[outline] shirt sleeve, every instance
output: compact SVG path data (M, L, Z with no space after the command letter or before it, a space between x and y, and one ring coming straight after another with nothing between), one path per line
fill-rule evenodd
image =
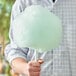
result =
M27 48L19 48L14 42L13 37L13 33L12 35L13 31L12 26L14 27L14 25L12 25L12 23L16 16L17 16L25 9L26 5L25 0L16 0L12 8L11 16L10 27L9 33L10 43L6 46L5 51L5 57L8 62L11 63L13 59L17 58L18 57L25 59L27 59L27 54L29 50L29 48L25 47Z

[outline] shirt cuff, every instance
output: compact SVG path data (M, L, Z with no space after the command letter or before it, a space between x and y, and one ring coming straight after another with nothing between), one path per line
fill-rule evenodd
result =
M16 55L12 55L8 57L7 58L7 59L9 63L10 64L11 64L13 60L17 58L21 58L25 60L27 60L27 56L22 55L18 54L14 54Z

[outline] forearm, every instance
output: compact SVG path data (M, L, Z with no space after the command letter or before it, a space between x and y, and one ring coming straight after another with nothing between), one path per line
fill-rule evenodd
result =
M27 64L27 61L21 58L17 58L13 60L11 65L14 71L19 74L30 76L37 75L35 76L40 76L40 67L43 62L43 60L39 59L41 60L35 61L29 61Z
M16 73L23 74L26 72L27 75L27 71L28 65L26 60L22 58L15 58L12 62L11 64L12 68Z
M27 63L28 59L27 58L27 54L29 50L28 48L23 49L17 48L19 47L13 46L16 44L10 44L6 46L5 51L5 57L7 61L8 61L12 68L16 73L20 73L20 74L24 72L24 68L26 70ZM27 60L27 61L26 62L26 60ZM25 70L25 72L26 72L26 71Z

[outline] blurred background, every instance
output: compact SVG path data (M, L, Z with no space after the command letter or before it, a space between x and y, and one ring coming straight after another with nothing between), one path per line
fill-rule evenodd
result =
M12 72L11 67L10 69L9 63L5 60L4 55L4 51L5 47L9 42L9 34L8 36L9 33L10 19L11 12L12 6L15 0L0 0L0 76L20 76L17 74ZM76 76L76 69L75 71L76 67L75 69L76 65L75 67L76 63L76 51L71 51L70 55L71 54L72 71L74 74L73 76ZM67 6L63 5L62 7L66 8L64 7L67 7L69 8L69 6L70 8L71 11L73 6L75 10L75 6L74 2L72 3L69 2L68 4L70 5ZM68 21L67 19L68 23L69 21L73 22L71 19L72 18L76 19L75 16L75 15L72 17L70 16L68 17L66 12L65 16L67 17L63 17L66 19L70 18ZM62 12L64 12L59 9L58 12L59 13L61 14L60 11ZM60 54L57 50L55 54L55 55L59 53ZM59 63L58 64L54 64L59 67ZM62 57L64 53L62 50ZM65 57L63 57L64 59L65 61ZM67 65L63 65L61 66L65 66ZM66 21L65 19L64 22L66 22ZM68 54L65 55L68 56ZM68 61L64 62L67 63L67 62ZM55 68L56 70L58 69L56 68ZM67 0L64 1L66 2ZM70 7L71 6L72 4L72 7ZM64 67L67 68L69 67ZM68 36L70 36L69 34ZM66 58L68 58L67 56ZM75 36L74 37L75 39Z
M8 42L9 44L9 37L8 37L10 22L10 18L12 6L15 0L0 0L0 76L16 76L11 74L11 69L8 63L8 62L5 61L4 55L4 51L5 47L7 44Z

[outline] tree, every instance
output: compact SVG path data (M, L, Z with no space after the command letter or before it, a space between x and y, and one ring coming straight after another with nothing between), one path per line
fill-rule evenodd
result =
M7 44L9 41L8 34L9 30L10 20L10 16L12 5L14 1L15 0L0 0L0 41L2 45L2 55L4 50L5 44Z
M3 72L3 62L4 58L3 60L4 55L4 51L5 45L9 42L9 38L8 35L10 22L10 17L12 5L14 1L15 0L0 0L0 46L2 46L2 49L0 51L0 73ZM6 70L4 67L5 72L9 72L10 68L9 70L9 65L7 64ZM10 76L9 74L8 76Z

